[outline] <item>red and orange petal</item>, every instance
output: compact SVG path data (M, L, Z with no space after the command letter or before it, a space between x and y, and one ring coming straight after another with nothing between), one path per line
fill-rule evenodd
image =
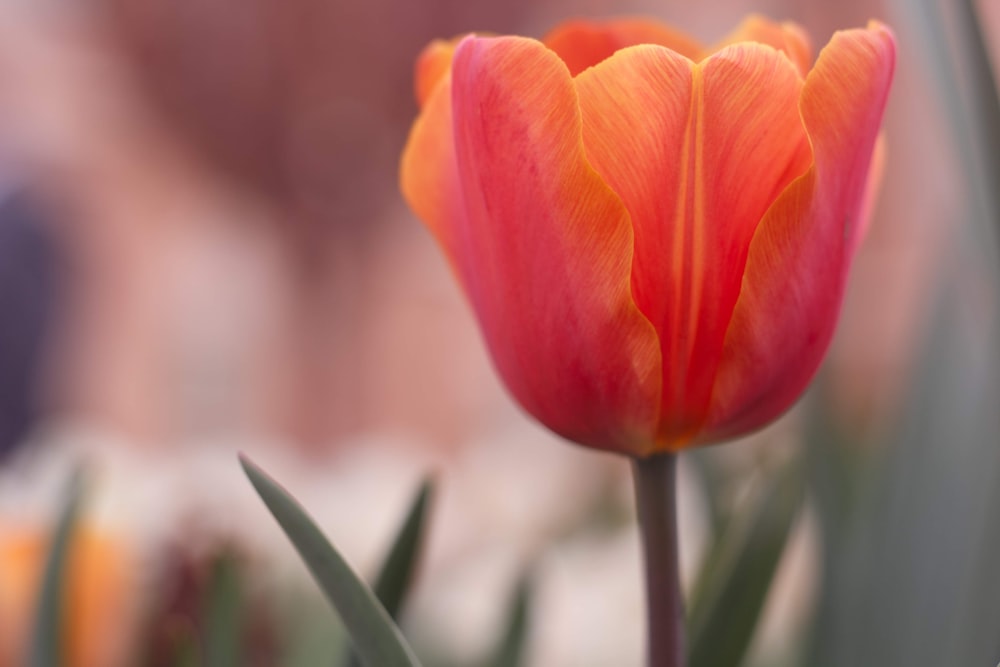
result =
M401 159L400 186L405 199L415 214L430 230L444 250L449 261L458 254L454 236L464 216L463 201L457 170L453 129L451 77L449 73L438 87L434 88L412 128Z
M728 46L744 42L754 42L768 45L785 53L796 66L801 75L805 77L811 68L813 59L811 41L804 30L792 22L777 23L759 15L750 15L735 29L711 48L708 52L717 52Z
M543 38L543 43L558 54L574 76L606 59L622 48L643 44L652 44L666 47L693 60L698 59L703 51L702 45L682 32L658 22L639 18L625 18L605 21L574 20L562 23Z
M802 82L792 63L775 49L761 44L745 43L724 49L698 64L662 47L644 46L625 49L576 78L584 122L584 141L590 162L625 203L631 215L636 240L631 285L638 306L658 331L663 362L663 383L659 428L661 447L677 448L696 435L705 418L726 330L740 290L747 248L761 218L781 191L810 165L811 153L796 109Z
M567 68L554 53L533 39L504 38L467 38L457 49L453 63L450 107L443 98L449 85L437 89L414 128L404 159L402 179L405 197L441 241L476 312L495 366L522 407L554 431L581 444L639 454L653 441L659 402L659 347L655 331L634 304L630 291L633 239L631 223L622 202L588 163L583 149L578 96ZM452 128L452 145L445 150L431 137L445 135ZM431 184L452 194L443 198L426 187Z
M895 63L895 39L886 27L872 23L867 30L839 31L824 49L804 85L800 103L801 115L813 148L814 165L779 197L762 221L751 243L742 290L728 331L707 428L699 439L708 442L747 432L765 424L780 415L802 391L815 372L832 336L859 230L863 229L870 187L869 170Z
M415 69L415 95L419 107L423 108L436 87L450 72L454 51L462 37L449 40L435 40L426 46L418 57Z

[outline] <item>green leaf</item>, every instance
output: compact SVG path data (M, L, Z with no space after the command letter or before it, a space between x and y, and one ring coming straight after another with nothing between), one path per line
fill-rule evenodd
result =
M266 505L294 546L324 593L336 609L353 641L355 649L365 665L372 667L412 667L420 664L389 615L365 583L358 577L325 537L298 502L271 478L242 454L239 460L249 479Z
M78 517L84 482L82 468L73 472L67 485L65 501L55 530L45 566L32 639L29 666L34 667L59 667L64 664L61 653L61 643L63 612L62 608L64 577Z
M202 657L199 639L193 629L186 632L182 632L175 637L174 643L171 647L171 654L172 658L166 663L174 667L203 667L204 663Z
M722 495L717 491L726 484L725 476L720 467L714 459L714 452L709 448L700 448L688 453L687 460L701 485L708 515L708 519L711 535L714 539L719 535L727 524L729 511L722 501Z
M373 591L378 599L392 618L397 619L404 598L412 580L422 540L427 509L433 490L433 485L430 479L424 479L411 505L409 512L400 529L376 580ZM351 655L344 663L352 667L358 664L356 655Z
M296 599L285 602L292 607L279 614L282 619L280 630L283 639L280 658L276 663L284 667L330 667L345 664L344 656L351 655L351 642L342 623L335 610L331 609L325 600L296 594ZM341 656L340 660L331 660L330 656Z
M403 600L412 580L419 551L421 545L427 508L433 491L433 482L429 479L425 479L419 489L406 518L381 569L373 589L378 599L393 618L397 617Z
M237 559L232 554L221 554L213 564L208 588L207 603L205 645L206 664L215 667L238 667L244 663L242 655L243 601L242 587Z
M506 628L491 658L485 663L489 667L518 667L523 664L525 648L530 622L529 608L533 587L530 575L524 575L520 580L514 594L513 600L507 615Z
M750 643L780 558L784 551L791 525L802 502L803 484L798 469L790 468L781 473L763 493L763 497L750 514L733 518L713 546L699 575L689 617L690 667L737 667L741 662Z

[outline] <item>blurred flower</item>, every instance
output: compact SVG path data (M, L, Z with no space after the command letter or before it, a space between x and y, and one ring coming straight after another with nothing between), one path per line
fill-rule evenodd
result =
M70 549L65 582L65 604L63 651L67 667L95 667L121 664L128 636L130 593L130 556L121 541L85 525L77 529ZM0 524L0 666L27 664L27 651L49 545L49 534L35 526L26 527Z
M836 33L810 70L810 47L799 29L752 17L718 47L709 50L664 26L638 21L563 24L542 42L520 37L467 37L455 46L438 42L427 48L417 67L417 90L422 107L402 159L401 185L408 202L440 242L474 308L497 369L521 406L555 432L584 445L642 455L720 441L762 427L785 411L810 381L827 347L835 325L849 265L862 238L880 171L876 138L894 68L895 46L891 32L881 24Z

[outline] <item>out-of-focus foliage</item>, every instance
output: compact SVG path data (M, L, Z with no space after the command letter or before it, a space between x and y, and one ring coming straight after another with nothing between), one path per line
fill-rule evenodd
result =
M710 667L741 664L753 635L794 520L802 506L804 481L797 465L771 472L754 503L744 503L739 512L728 518L714 537L689 601L690 667ZM727 641L719 641L719 636L725 636Z
M877 451L865 451L831 423L825 402L814 400L810 445L813 486L823 528L823 587L807 663L819 667L852 664L875 664L920 666L994 664L1000 657L1000 581L995 571L1000 540L1000 461L997 402L1000 397L1000 330L998 326L1000 214L997 129L1000 125L1000 108L981 24L971 1L948 3L928 1L895 4L900 14L922 39L918 48L948 113L954 145L959 146L966 210L953 212L960 256L950 260L934 295L933 327L923 337L918 367L892 437Z
M64 620L68 615L65 609L65 599L67 563L70 557L80 508L83 478L79 471L71 479L68 485L64 508L56 526L48 553L41 588L39 593L33 638L29 659L31 667L58 667L67 662L66 645L62 638L68 635Z
M240 458L243 468L255 488L306 564L324 593L337 610L352 640L354 648L366 665L393 667L415 666L420 664L389 615L370 589L356 574L326 539L314 522L294 499L260 469L246 458Z

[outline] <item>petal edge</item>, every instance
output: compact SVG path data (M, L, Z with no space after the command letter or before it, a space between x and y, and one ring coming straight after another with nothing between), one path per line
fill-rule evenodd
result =
M849 267L863 225L875 145L895 66L895 42L890 30L875 23L869 29L845 31L835 34L805 81L800 107L814 153L814 166L783 193L768 212L752 242L741 293L727 336L723 360L716 383L710 420L699 441L712 442L750 432L776 418L796 400L818 368L835 328Z
M659 354L655 331L632 301L629 282L632 253L632 230L627 212L619 199L590 166L583 151L579 103L570 73L557 55L535 40L508 37L465 39L455 54L452 85L456 160L464 202L464 217L456 231L455 260L497 369L522 406L552 430L580 444L640 454L651 444L658 402Z

